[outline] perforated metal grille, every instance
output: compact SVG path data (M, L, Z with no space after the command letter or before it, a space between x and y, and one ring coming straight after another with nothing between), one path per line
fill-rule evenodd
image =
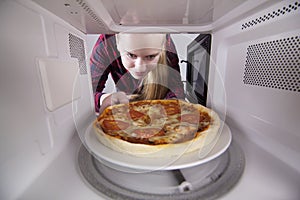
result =
M106 30L107 30L107 29L106 25L101 21L103 20L100 20L97 16L87 4L87 3L82 0L76 0L76 3L83 8L86 13L99 25Z
M300 50L300 36L296 36L257 44L251 45L247 48L247 54L244 74L244 78L243 82L246 84L273 88L293 91L300 92L300 58L299 54Z
M85 52L84 41L80 38L70 33L69 34L69 40L70 56L73 58L77 58L79 63L80 74L87 74L87 69L85 56Z
M277 18L291 12L295 12L298 10L299 13L300 2L298 1L295 2L288 5L268 13L262 16L258 17L257 18L247 22L243 24L242 23L241 29L243 30L256 25L266 22L274 18Z

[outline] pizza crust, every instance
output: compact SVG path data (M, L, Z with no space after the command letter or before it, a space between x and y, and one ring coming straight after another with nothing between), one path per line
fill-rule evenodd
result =
M208 145L214 145L213 141L217 139L219 134L220 120L218 116L214 111L203 106L198 104L194 104L197 108L199 110L203 112L207 112L213 121L210 123L209 128L197 134L197 136L193 139L185 142L173 144L165 144L153 145L133 143L111 136L103 132L102 128L97 125L97 119L93 124L95 135L96 133L97 138L101 143L109 148L118 152L127 154L139 157L153 157L159 158L169 156L180 156L180 155L203 149L203 147L208 147Z

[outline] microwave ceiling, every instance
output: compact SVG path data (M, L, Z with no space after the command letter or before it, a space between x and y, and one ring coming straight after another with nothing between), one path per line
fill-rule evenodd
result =
M170 1L158 0L153 0L149 1L143 0L128 0L124 1L116 0L102 0L104 6L110 14L114 22L114 23L122 25L169 25L192 24L199 25L211 23L214 17L214 1L200 0L174 0Z
M254 8L262 4L271 1L269 0L182 0L51 0L33 0L34 2L68 22L83 32L89 34L93 34L113 32L120 32L133 27L173 27L187 31L200 30L209 31L212 29L212 25L224 18L229 19L234 19L244 14Z

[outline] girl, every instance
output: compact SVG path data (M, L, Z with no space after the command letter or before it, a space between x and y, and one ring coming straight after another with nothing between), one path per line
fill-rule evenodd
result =
M94 48L90 61L92 73L92 80L94 92L96 112L101 113L107 106L122 103L128 103L131 94L137 94L134 100L152 99L184 98L183 85L181 80L178 62L178 57L176 53L175 47L169 35L161 34L137 34L121 33L116 35L100 35L100 36ZM111 75L116 85L117 92L108 94L102 93L109 74Z

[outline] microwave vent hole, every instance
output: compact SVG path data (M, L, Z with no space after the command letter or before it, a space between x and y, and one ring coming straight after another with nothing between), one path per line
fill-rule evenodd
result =
M80 38L70 33L69 34L69 42L70 56L73 58L77 58L79 63L79 66L80 74L87 74L87 69L85 56L85 52L84 41Z
M260 16L245 23L241 25L241 29L244 30L246 29L262 23L266 22L275 18L277 18L289 13L295 12L298 10L299 12L300 2L298 1L295 2L290 4L286 6L279 8L268 13L264 15Z
M286 90L296 92L300 92L300 36L294 36L261 43L255 44L248 46L247 51L245 67L243 80L244 84L247 84L277 89Z
M88 5L85 1L81 0L76 0L76 2L80 7L81 5L81 7L87 15L99 25L99 28L106 30L108 30L108 29L104 22L98 18L96 14L93 11Z

